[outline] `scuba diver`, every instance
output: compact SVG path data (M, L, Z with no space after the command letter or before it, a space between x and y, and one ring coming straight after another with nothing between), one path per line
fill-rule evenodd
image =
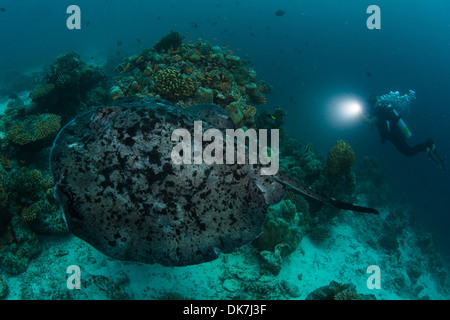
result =
M361 115L365 121L372 125L376 125L380 134L382 143L389 139L401 153L408 157L413 156L420 152L426 152L433 161L444 171L446 171L445 165L438 155L433 140L429 139L422 143L412 146L407 143L407 140L412 134L396 109L404 111L409 110L409 105L411 101L415 99L415 92L411 90L407 94L400 96L399 92L394 92L381 96L372 96L369 100L369 113L366 115Z

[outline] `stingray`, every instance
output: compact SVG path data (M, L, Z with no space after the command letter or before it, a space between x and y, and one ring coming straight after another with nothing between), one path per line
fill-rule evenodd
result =
M157 263L167 266L182 266L202 263L216 259L220 253L229 253L258 237L261 233L267 207L282 200L288 188L339 208L372 213L378 213L374 209L357 206L324 197L280 171L275 176L261 175L258 165L244 164L174 164L171 158L171 152L177 143L171 140L171 133L178 128L184 128L192 132L194 121L202 121L202 130L213 128L221 130L234 127L232 120L224 109L212 104L202 104L183 109L164 100L145 98L141 99L120 99L110 106L103 106L77 116L58 133L50 153L50 169L55 182L54 196L61 207L64 219L70 231L106 255L119 260L134 261L151 264Z

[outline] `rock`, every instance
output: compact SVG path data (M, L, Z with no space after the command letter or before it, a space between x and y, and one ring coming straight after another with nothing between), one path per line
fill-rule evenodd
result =
M195 99L196 103L213 103L213 90L211 89L200 87L199 87L196 92L195 95Z
M292 283L282 280L281 283L281 285L287 295L293 298L296 298L300 296L301 295L300 290L300 288L296 285Z
M240 290L240 284L237 280L233 279L226 279L223 283L223 288L227 291L231 293L234 293Z
M282 265L282 260L281 255L279 250L276 250L273 252L265 250L265 251L260 252L260 254L264 262L263 266L272 273L272 274L277 275L280 273Z

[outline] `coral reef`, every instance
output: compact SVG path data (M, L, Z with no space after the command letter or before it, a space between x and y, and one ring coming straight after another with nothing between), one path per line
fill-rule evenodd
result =
M63 125L79 112L87 109L93 106L91 103L101 102L106 104L108 96L105 90L93 91L96 87L102 85L102 82L106 79L106 75L102 68L89 65L82 61L77 53L71 52L60 56L51 64L50 71L42 82L38 84L30 94L30 97L33 103L29 108L28 112L37 114L44 113L53 113L62 116ZM89 95L91 91L98 97L93 100Z
M149 97L162 97L184 107L197 103L214 103L229 111L236 127L253 126L257 112L255 106L266 102L265 94L270 94L274 90L269 84L263 81L256 82L256 73L253 69L248 67L248 63L242 60L231 51L215 46L208 42L199 41L194 44L182 44L179 39L173 44L169 44L169 38L164 37L154 48L144 50L138 55L129 56L122 64L117 66L116 71L120 74L110 89L110 100L128 96ZM176 33L172 33L171 37L175 38Z
M334 146L329 150L326 166L327 172L333 175L339 175L348 171L354 162L355 160L355 154L352 148L349 143L343 140L338 140L335 146Z
M4 239L0 244L0 261L4 271L14 274L24 272L30 260L41 251L42 247L36 234L44 234L63 235L68 233L62 218L59 208L53 198L53 182L50 176L36 169L30 169L14 161L4 158L0 174L0 181L3 191L8 196L3 198L0 216L0 239Z

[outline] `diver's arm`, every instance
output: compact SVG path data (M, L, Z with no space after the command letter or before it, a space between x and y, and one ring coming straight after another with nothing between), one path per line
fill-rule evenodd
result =
M365 122L369 124L372 131L374 130L374 126L376 123L378 119L376 116L369 116L362 114L360 114L360 116Z

